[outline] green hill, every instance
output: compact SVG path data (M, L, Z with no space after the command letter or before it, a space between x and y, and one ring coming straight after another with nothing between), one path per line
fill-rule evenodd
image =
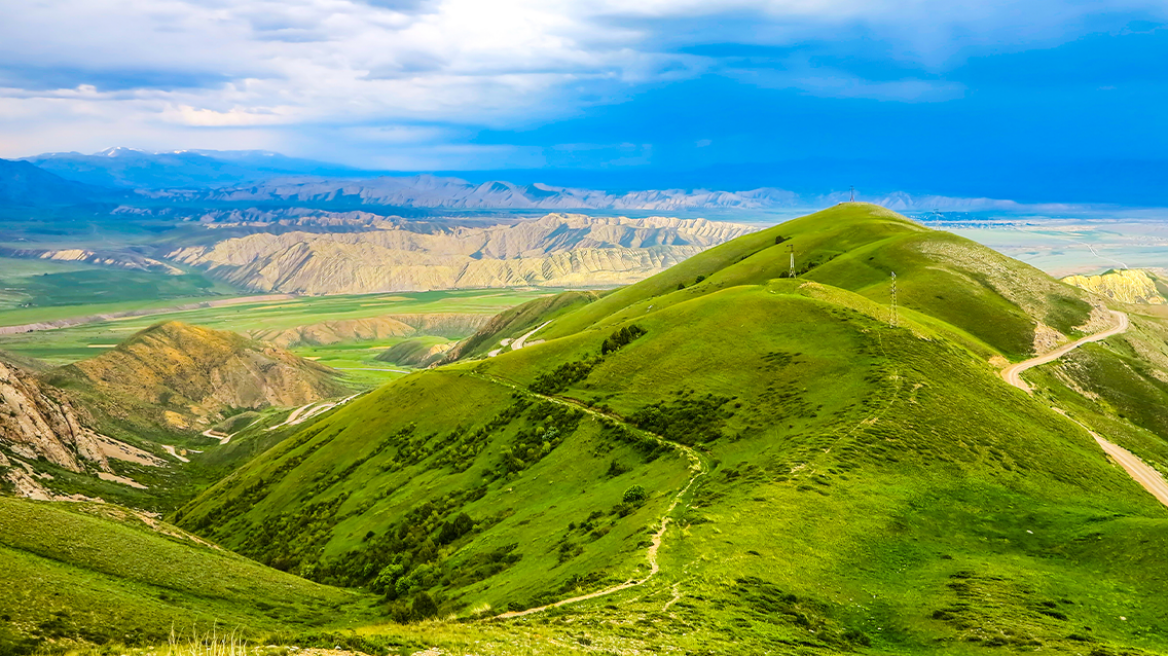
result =
M285 350L260 343L236 333L171 321L157 324L136 333L101 355L63 367L61 377L77 377L107 395L118 395L160 410L165 422L177 429L208 427L222 419L225 409L260 409L272 406L296 406L321 399L345 395L351 391L339 382L339 372L295 355Z
M405 340L387 349L376 356L375 360L401 365L415 367L424 367L440 359L453 345L446 338L435 336L425 336Z
M54 642L78 640L100 644L156 644L167 641L171 629L209 631L215 623L253 638L272 631L293 632L367 620L369 597L323 586L267 568L221 549L146 515L111 505L34 502L0 496L0 606L0 653L23 653Z
M267 564L325 583L366 587L387 599L386 618L407 619L448 612L468 617L533 607L631 580L622 592L510 621L516 642L549 632L584 648L593 641L611 650L677 648L702 653L959 653L1045 649L1063 653L1168 650L1168 601L1163 595L1168 512L1108 460L1085 430L999 379L988 358L1031 353L1039 324L1069 335L1088 321L1092 308L1084 293L966 240L924 228L875 205L845 204L713 248L655 277L584 303L569 297L522 306L499 324L515 335L551 321L524 349L412 374L351 403L264 454L178 511L174 521ZM898 326L889 326L889 272L897 271L902 309ZM478 355L504 332L497 330L460 351ZM801 279L785 279L792 245ZM475 642L473 624L451 641ZM663 516L669 518L659 549L653 546Z

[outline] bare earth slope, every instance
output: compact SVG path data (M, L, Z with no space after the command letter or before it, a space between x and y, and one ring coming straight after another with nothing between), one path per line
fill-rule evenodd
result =
M306 345L327 345L349 340L365 340L427 335L432 336L455 337L473 333L482 327L491 319L490 315L466 313L429 313L425 314L406 314L324 322L289 328L251 331L249 335L258 340L284 348Z
M346 393L331 369L296 356L282 349L264 345L237 334L173 322L153 326L135 335L112 350L96 358L79 362L66 368L78 372L98 387L112 390L145 402L171 408L177 414L198 417L216 416L228 408L260 408L270 406L295 406Z
M214 276L251 289L319 294L535 285L553 286L625 284L663 270L703 250L751 231L748 225L657 217L642 219L588 217L581 215L550 214L536 221L486 227L459 227L425 232L407 229L392 223L379 224L378 229L349 232L264 232L225 239L209 246L191 246L170 252L167 258L206 269Z
M1157 288L1155 279L1146 271L1135 269L1124 269L1091 276L1075 275L1064 278L1063 282L1124 303L1134 304L1165 305L1165 299Z

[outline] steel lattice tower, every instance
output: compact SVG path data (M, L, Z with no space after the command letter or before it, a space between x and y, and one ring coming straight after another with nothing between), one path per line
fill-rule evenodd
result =
M891 276L890 299L890 325L894 327L898 326L898 307L896 274L892 271Z

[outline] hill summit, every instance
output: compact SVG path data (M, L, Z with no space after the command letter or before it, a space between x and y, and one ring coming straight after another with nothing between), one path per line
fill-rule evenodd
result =
M197 421L220 416L227 409L256 409L269 406L296 406L345 393L347 389L340 384L335 371L278 348L260 343L237 334L173 321L154 325L132 336L106 354L68 366L97 387L168 409L167 418L171 424L186 424L184 417L192 417Z

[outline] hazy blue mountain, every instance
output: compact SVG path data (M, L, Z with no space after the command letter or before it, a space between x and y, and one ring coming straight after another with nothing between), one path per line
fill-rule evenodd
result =
M76 205L100 201L115 200L124 193L116 190L81 183L63 178L27 162L0 159L0 205L8 207L34 207Z
M279 176L300 175L346 175L360 172L355 169L323 162L289 157L273 152L253 150L241 151L185 150L154 152L116 146L89 155L76 152L48 153L23 159L64 178L89 184L138 189L154 189L179 187L194 188L218 187L257 181Z

